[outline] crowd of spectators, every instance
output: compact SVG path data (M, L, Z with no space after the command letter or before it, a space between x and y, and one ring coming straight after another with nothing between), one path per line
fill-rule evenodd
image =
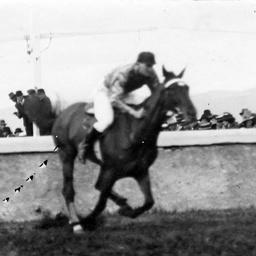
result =
M19 90L15 92L17 93L10 92L9 95L10 100L12 100L15 104L15 108L18 110L12 114L16 115L18 119L23 119L23 124L25 129L24 133L21 128L16 128L14 132L11 131L10 127L8 127L4 119L0 120L0 137L6 137L29 136L33 136L33 122L31 122L29 118L27 109L30 107L31 103L35 98L35 96L38 101L42 103L42 107L44 108L49 107L51 108L51 104L50 100L46 95L44 89L40 89L36 90L34 89L30 89L28 90L27 91L27 95L23 95L22 91ZM39 129L40 135L48 135L51 133L48 131L44 131Z
M239 113L242 119L242 122L238 123L233 115L229 112L225 112L221 115L212 114L210 110L206 109L203 113L200 119L194 122L190 123L186 122L182 113L167 112L166 119L162 125L162 131L174 131L195 130L228 129L251 128L256 128L256 114L251 112L249 109L242 109L241 113ZM14 132L10 131L12 130L7 125L4 119L0 120L0 137L33 136L33 123L30 121L24 108L24 105L27 99L37 97L42 101L43 100L47 102L47 106L51 106L50 100L45 94L44 88L36 90L32 89L27 90L28 95L23 95L22 91L18 91L9 93L9 97L15 104L17 111L13 113L19 118L23 120L23 124L25 128L25 135L21 128L16 128ZM40 131L40 135L46 135L44 131Z
M2 119L1 121L0 119L0 137L16 137L21 136L19 135L23 132L21 128L16 128L13 134L11 130L9 126L8 128L6 121Z
M251 128L256 128L256 114L247 109L242 109L241 113L239 113L242 119L242 120L239 124L233 115L229 112L225 112L221 115L212 114L210 110L206 109L203 113L200 119L194 122L190 123L186 122L182 113L176 114L168 111L165 122L162 125L162 131L175 131L192 130L196 130L227 129Z

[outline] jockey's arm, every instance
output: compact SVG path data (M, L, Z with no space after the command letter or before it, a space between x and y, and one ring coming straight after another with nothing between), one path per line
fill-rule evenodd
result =
M115 98L112 102L112 106L114 106L118 108L123 112L128 113L136 118L141 118L143 114L144 110L137 111L130 107L120 100L116 99Z
M149 83L147 85L151 92L152 94L160 83L159 80L159 79L154 69L152 67L152 72L150 76Z
M111 90L111 95L110 99L112 106L119 108L122 112L128 113L136 118L141 118L144 111L142 110L137 111L131 107L124 103L125 94L122 85L122 83L126 82L125 77L121 74L119 74L119 75L115 77L115 81L112 83Z

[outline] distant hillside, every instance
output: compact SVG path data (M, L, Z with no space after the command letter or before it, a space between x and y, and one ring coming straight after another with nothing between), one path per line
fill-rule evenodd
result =
M239 114L243 108L247 108L252 111L256 113L256 89L252 89L244 91L239 92L221 91L213 91L201 94L196 95L192 95L191 97L197 109L198 113L198 118L200 118L202 114L205 109L210 109L213 114L217 114L221 115L224 112L230 112L240 123L241 119Z

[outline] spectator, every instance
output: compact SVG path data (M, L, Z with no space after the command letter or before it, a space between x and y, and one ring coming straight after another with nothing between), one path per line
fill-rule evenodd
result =
M211 118L210 123L211 121L211 129L217 129L217 123L218 123L217 119L218 115L212 115Z
M184 115L181 113L180 113L175 116L175 117L177 121L176 129L177 128L176 130L180 131L178 130L182 130L183 126L182 128L182 120L184 119Z
M16 128L14 132L14 134L16 137L20 136L20 134L24 131L20 128Z
M29 89L28 91L27 89L28 96L35 95L36 95L36 91L33 89Z
M224 112L223 115L213 115L209 109L205 109L201 117L198 121L191 123L187 123L184 119L183 113L176 114L172 113L167 113L167 118L163 124L163 130L169 131L190 130L199 130L220 129L224 129L247 128L256 128L256 113L252 113L249 109L245 108L239 113L243 120L240 125L237 123L235 118L232 114L228 112Z
M39 97L40 101L45 100L46 100L50 101L49 97L46 96L44 89L38 89L37 92L37 96Z
M12 91L10 94L9 92L9 97L14 103L15 101L15 106L17 109L17 105L16 102L17 104L17 100L16 93L15 95ZM17 116L18 116L18 112L14 112L13 114Z
M189 125L186 121L185 119L182 119L180 123L181 127L181 129L179 130L186 131L184 130L189 130Z
M255 125L256 127L256 121L254 116L251 116L243 120L241 124L240 123L240 128L256 128Z
M198 121L194 121L196 122L189 123L187 127L187 130L199 130L199 128L200 122Z
M231 113L225 112L223 116L223 127L221 128L226 129L232 129L239 128L238 124L239 123L235 122L235 118L230 114Z
M216 129L218 130L223 128L223 115L218 115L216 118L217 123L216 124Z
M51 129L52 125L51 125L55 119L55 117L52 111L52 106L50 98L46 96L44 89L38 89L37 91L37 95L40 100L40 102L39 106L42 111L44 111L46 119L45 121L44 119L45 127L44 129L40 129L40 135L51 135ZM47 127L46 123L49 123L49 126Z
M209 114L205 114L205 111L204 113L201 117L199 121L201 122L199 123L209 123L211 119L211 116Z
M7 125L4 120L0 120L0 137L3 137L3 131L5 126Z
M10 128L5 125L8 125L4 122L6 121L2 119L1 121L0 119L0 137L8 137L6 136L10 133L8 132L12 133L11 132Z
M241 113L239 113L241 116L243 120L247 119L251 117L251 111L247 109L242 109Z
M9 93L9 98L14 102L16 103L17 102L17 98L15 94L12 92Z
M3 128L3 137L13 137L14 136L12 132L11 131L10 127L7 127L7 126Z
M211 130L211 127L212 125L210 121L208 122L200 122L199 127L198 129L201 130Z
M18 111L17 115L19 119L23 118L23 124L25 128L26 134L28 136L33 136L33 124L29 119L25 111L24 105L27 97L29 96L24 96L22 92L20 91L18 91L16 92L17 102L15 106L18 110Z

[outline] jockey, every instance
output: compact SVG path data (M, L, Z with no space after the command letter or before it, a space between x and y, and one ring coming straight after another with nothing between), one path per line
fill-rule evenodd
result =
M142 87L143 85L147 85L151 92L152 93L159 83L158 77L153 67L155 60L154 54L150 52L141 52L138 56L137 60L135 63L120 67L115 69L105 77L104 81L96 90L94 97L94 110L96 121L92 129L78 146L78 157L80 162L84 165L87 152L90 150L98 136L102 133L112 124L114 117L114 112L113 107L117 107L123 112L128 113L136 118L142 118L144 114L143 108L137 111L126 104L125 101L130 92Z

